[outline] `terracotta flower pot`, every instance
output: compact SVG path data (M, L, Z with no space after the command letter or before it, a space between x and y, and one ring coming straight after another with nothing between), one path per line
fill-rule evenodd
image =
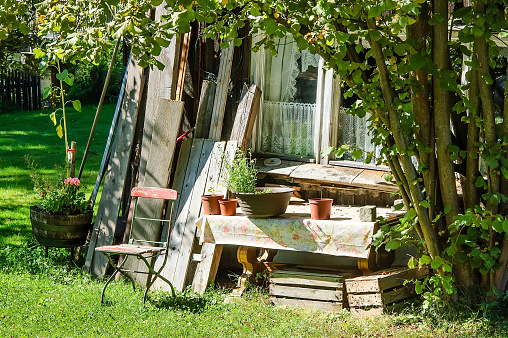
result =
M222 195L205 195L201 196L203 207L204 216L205 215L220 215L220 208L219 203L218 201L223 199L225 197Z
M222 199L224 200L219 200L221 215L226 216L235 216L236 214L237 202L239 201L236 199Z
M331 208L333 201L333 199L327 198L315 198L313 199L309 199L311 214L311 218L317 220L326 220L330 219L331 212Z

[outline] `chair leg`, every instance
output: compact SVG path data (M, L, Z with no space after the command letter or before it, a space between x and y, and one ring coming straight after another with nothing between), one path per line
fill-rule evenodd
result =
M115 270L111 276L108 279L104 287L103 288L101 296L101 306L104 302L104 297L107 286L108 286L115 276L117 274L118 270Z
M101 304L103 304L104 300L105 291L107 287L114 278L118 272L128 277L130 280L132 284L134 290L135 292L135 283L131 276L126 273L122 272L121 268L122 268L126 261L128 257L127 255L125 258L120 265L121 266L117 266L113 261L110 254L104 253L107 257L111 266L116 270L113 273L108 279L103 289L101 296Z
M160 273L163 267L160 268L159 271L155 271L151 265L144 256L140 255L138 257L143 260L152 275L154 276L152 281L151 284L155 283L156 278L160 278L164 281L170 286L173 298L176 298L176 293L174 287L171 282L161 275ZM149 289L148 287L147 290Z

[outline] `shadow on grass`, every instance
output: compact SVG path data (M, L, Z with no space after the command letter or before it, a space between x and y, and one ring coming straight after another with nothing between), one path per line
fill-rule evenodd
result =
M184 292L177 294L176 298L172 297L171 293L167 292L156 291L148 294L147 301L148 301L157 308L162 309L176 309L193 313L201 313L206 309L208 302L206 298L189 290L185 290Z

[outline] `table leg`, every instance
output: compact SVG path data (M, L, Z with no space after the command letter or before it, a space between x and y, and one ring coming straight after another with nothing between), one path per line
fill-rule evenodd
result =
M243 271L242 275L238 279L237 287L232 291L232 296L237 297L241 297L246 287L246 283L254 276L258 269L258 263L256 255L256 247L240 246L237 252L237 256L238 262L243 265Z

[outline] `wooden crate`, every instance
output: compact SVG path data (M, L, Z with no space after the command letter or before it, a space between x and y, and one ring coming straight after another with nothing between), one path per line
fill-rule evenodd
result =
M362 273L356 270L338 271L319 269L300 266L295 266L281 265L275 266L271 265L269 279L270 284L269 289L270 297L271 302L276 305L286 305L307 308L313 308L331 311L339 311L347 307L348 302L344 282L345 278L349 278L360 275Z
M359 277L346 279L345 284L351 313L357 315L379 315L385 312L394 312L399 310L416 297L412 283L404 284L405 280L423 279L429 272L427 267L410 269L406 268L394 268Z

